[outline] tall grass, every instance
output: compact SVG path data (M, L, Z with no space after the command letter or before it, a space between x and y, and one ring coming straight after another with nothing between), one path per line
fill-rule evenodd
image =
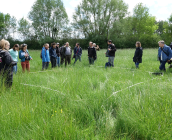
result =
M42 65L41 60L39 57L40 51L29 51L34 60L30 62L31 66L31 72L23 74L19 62L18 65L19 69L17 75L14 75L13 87L10 89L1 88L0 95L0 139L5 140L17 139L15 140L58 139L79 139L94 139L141 140L148 140L155 139L159 140L163 139L168 140L172 139L172 103L171 70L169 70L162 76L154 76L149 73L158 71L159 63L156 59L157 54L157 50L153 49L144 49L143 64L140 65L140 69L136 69L132 60L134 53L134 49L129 50L119 50L116 52L115 63L115 67L105 69L104 66L107 59L105 56L105 50L98 51L98 60L96 61L94 66L89 66L88 63L87 52L84 50L82 57L82 62L78 62L67 67L61 66L60 68L50 69L44 72L40 72Z

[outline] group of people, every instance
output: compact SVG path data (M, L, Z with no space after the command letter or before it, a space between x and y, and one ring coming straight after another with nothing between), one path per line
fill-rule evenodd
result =
M27 48L27 44L23 44L20 46L17 44L14 45L12 49L8 49L10 48L10 43L6 40L2 39L0 42L0 67L1 85L5 83L5 86L10 87L12 86L13 78L13 71L16 75L17 71L18 55L19 53L19 59L21 59L21 61L22 71L25 72L25 70L30 71L30 65L29 61L33 59L31 57ZM70 47L68 42L66 42L61 48L59 43L52 43L50 47L48 43L45 43L42 49L40 56L42 60L42 70L44 70L48 68L50 62L52 68L59 67L65 63L65 66L71 64L71 59L75 59L74 65L78 60L81 62L82 50L79 43L76 43L76 45L74 49L74 54L72 57L72 48ZM167 62L170 63L172 62L172 42L170 46L170 47L166 45L164 41L158 41L159 44L158 57L160 61L160 65L159 69L165 71L165 65ZM111 40L107 41L108 47L106 54L106 57L108 57L108 62L104 65L107 67L114 67L114 61L116 49L115 45L113 44ZM89 42L88 52L88 56L89 64L92 65L94 64L95 60L97 60L97 50L100 50L99 46L92 42ZM136 48L133 60L135 64L136 68L139 68L139 64L142 63L143 50L140 42L136 42Z

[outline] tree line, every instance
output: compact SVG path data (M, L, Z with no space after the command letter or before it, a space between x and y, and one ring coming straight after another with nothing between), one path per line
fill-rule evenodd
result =
M115 44L117 48L131 48L135 47L135 42L139 40L144 48L149 48L158 47L157 42L161 39L165 41L168 46L172 40L172 13L167 21L156 21L156 17L152 16L149 12L149 8L141 3L139 3L134 7L132 16L128 11L128 5L122 0L84 0L75 8L75 12L73 15L73 20L69 21L67 13L62 0L37 0L33 5L28 15L28 19L22 18L17 21L16 18L11 16L7 14L0 13L0 38L6 39L10 41L11 45L17 44L27 43L29 48L34 49L41 49L44 43L58 42L62 44L68 41L71 45L71 48L75 46L76 42L79 42L83 49L87 49L89 41L93 41L101 47L99 48L107 48L107 40L111 39ZM16 34L18 39L15 39Z

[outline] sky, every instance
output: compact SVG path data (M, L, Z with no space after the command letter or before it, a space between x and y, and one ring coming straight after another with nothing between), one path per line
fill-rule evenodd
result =
M132 15L133 9L136 5L137 4L141 2L146 6L148 7L151 15L156 17L157 20L168 20L168 19L172 13L172 0L124 0L124 2L128 4L129 10L128 10ZM0 0L0 6L1 4L0 12L7 14L8 13L12 16L16 17L17 19L18 20L22 18L23 17L27 18L28 16L28 14L32 6L36 0ZM66 11L71 22L72 19L72 16L75 10L75 7L83 0L62 0L66 9Z

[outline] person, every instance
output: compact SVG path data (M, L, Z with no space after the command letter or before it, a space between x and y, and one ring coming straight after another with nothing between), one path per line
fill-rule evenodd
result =
M52 43L52 48L51 46L49 51L51 63L52 68L55 68L57 64L57 60L56 47L56 43Z
M13 66L14 66L18 63L14 61L13 60L9 52L8 51L10 47L10 43L6 40L2 39L0 42L0 68L1 84L2 87L3 83L4 82L5 82L5 86L7 87L11 87L13 82Z
M68 62L68 65L71 64L71 58L72 52L72 48L70 47L68 42L66 42L66 47L64 47L63 52L63 53L65 56L65 65L66 67Z
M135 53L133 58L133 62L135 62L136 69L137 68L139 68L139 64L142 63L142 59L143 51L141 45L141 44L138 40L136 43L136 48Z
M82 48L81 48L79 43L77 43L75 48L74 49L74 54L75 60L74 65L76 63L79 58L80 63L81 62Z
M110 66L114 67L114 60L115 56L116 48L114 44L113 45L111 40L109 40L108 43L108 62L112 65Z
M60 62L62 66L65 60L64 48L66 47L66 42L61 48L60 46L60 50L61 62Z
M33 59L32 58L30 55L28 50L27 49L27 44L22 44L22 47L20 51L19 52L19 57L21 60L22 71L25 72L25 68L29 73L30 71L30 65L29 61Z
M168 61L169 63L172 57L172 51L170 47L166 45L164 41L163 40L158 42L159 44L158 56L160 61L160 65L159 69L163 71L166 71L165 65Z
M17 44L15 44L12 49L9 50L9 52L14 62L15 60L16 64L14 67L13 65L13 71L16 75L17 71L17 68L18 56L19 45Z
M100 51L100 47L97 45L95 44L97 43L93 43L93 47L97 50Z
M57 64L59 68L60 66L60 49L59 45L61 44L57 43L56 49L57 59Z
M89 42L88 53L89 63L90 65L94 64L94 62L96 58L96 50L93 46L93 42Z
M172 41L169 47L171 48L172 51Z
M47 43L45 44L44 45L41 52L42 58L42 70L48 69L50 61L49 50L49 44Z

